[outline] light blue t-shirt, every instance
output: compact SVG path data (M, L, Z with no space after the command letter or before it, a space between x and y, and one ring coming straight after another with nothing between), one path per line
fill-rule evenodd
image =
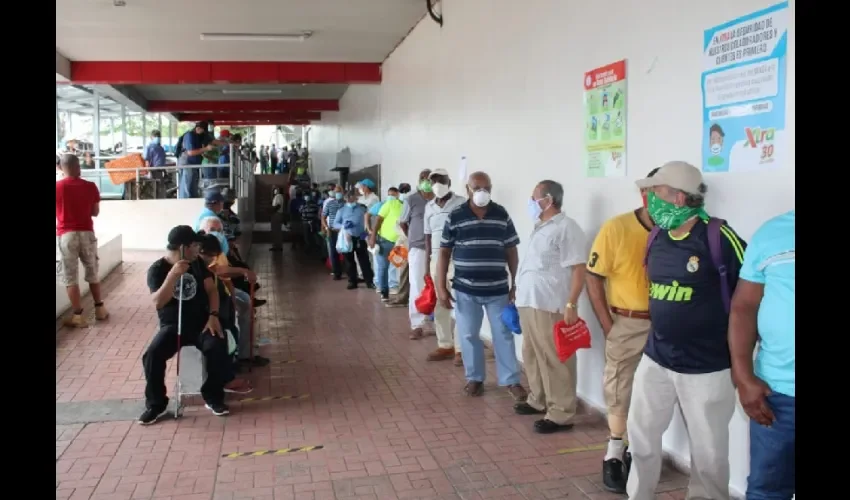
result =
M795 398L795 210L768 220L755 234L746 250L740 278L755 283L764 284L764 294L758 311L758 329L761 342L755 362L755 374L767 383L773 391Z
M207 207L204 207L196 220L194 227L194 229L197 233L200 229L200 226L203 220L209 217L214 217L218 218L218 215Z

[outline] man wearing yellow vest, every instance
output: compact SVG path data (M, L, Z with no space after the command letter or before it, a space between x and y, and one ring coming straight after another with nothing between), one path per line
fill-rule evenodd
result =
M649 309L649 287L643 263L648 237L653 225L646 208L646 191L640 190L644 203L640 208L614 217L604 223L595 239L587 262L586 285L593 309L605 336L605 364L603 382L610 435L607 452L603 461L603 484L610 492L625 493L629 467L631 462L626 443L626 426L635 371L641 358L650 328ZM654 169L647 177L652 177L658 169Z

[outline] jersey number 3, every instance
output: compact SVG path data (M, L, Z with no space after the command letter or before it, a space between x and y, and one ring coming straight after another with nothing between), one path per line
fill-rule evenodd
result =
M593 268L597 263L599 256L597 252L592 252L590 256L590 260L588 264L588 267Z

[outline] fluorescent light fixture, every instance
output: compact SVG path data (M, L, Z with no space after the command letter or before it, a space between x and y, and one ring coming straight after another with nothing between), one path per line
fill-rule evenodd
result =
M279 94L283 91L279 89L222 89L222 93L226 95L252 95L275 94Z
M240 33L202 33L199 38L203 41L246 41L253 42L257 41L276 42L302 42L311 37L313 33L310 31L305 31L300 33L280 34L262 34Z

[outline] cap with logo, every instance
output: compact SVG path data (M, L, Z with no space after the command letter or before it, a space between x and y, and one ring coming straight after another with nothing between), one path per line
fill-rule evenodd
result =
M440 169L433 170L430 174L429 177L440 176L444 176L448 177L449 175L448 171L445 169L440 168Z
M703 182L703 177L701 171L694 166L686 162L680 161L670 161L661 166L653 176L636 181L636 185L642 189L666 185L689 194L700 194L700 186Z
M168 244L170 247L189 246L194 243L202 241L202 236L197 233L189 225L180 225L171 229L168 235Z

